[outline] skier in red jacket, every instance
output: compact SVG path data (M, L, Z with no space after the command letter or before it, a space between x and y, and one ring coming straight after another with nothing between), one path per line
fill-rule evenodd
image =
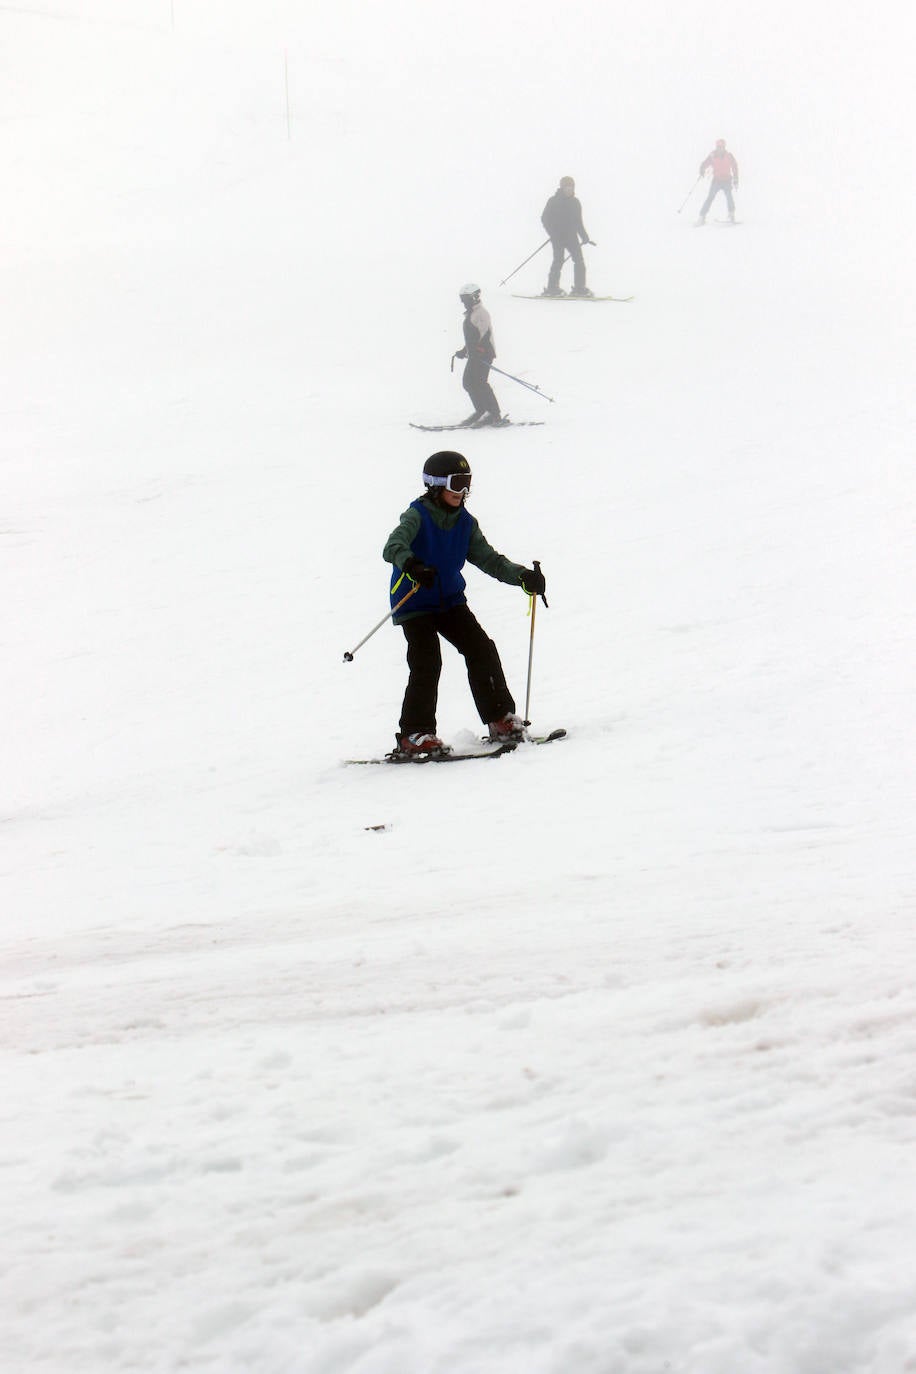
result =
M732 192L738 190L739 180L738 164L733 154L726 149L725 139L717 139L714 150L700 164L699 173L701 177L710 169L712 173L712 179L708 195L699 213L697 227L704 225L706 216L716 195L722 190L726 199L730 223L735 223L735 206Z

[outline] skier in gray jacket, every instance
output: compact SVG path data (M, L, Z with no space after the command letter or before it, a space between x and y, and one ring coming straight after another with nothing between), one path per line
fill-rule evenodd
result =
M560 287L561 269L567 252L573 262L574 282L570 295L589 297L593 295L586 285L586 273L581 244L593 244L583 224L581 201L575 196L575 183L573 177L565 176L560 179L558 189L546 203L542 216L542 223L550 238L553 250L553 257L546 287L542 294L546 296L560 296L564 294Z

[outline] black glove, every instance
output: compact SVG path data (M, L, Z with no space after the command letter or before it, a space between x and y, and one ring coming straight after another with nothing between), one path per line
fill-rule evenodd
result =
M523 590L530 596L544 596L546 589L546 582L544 576L539 567L529 569L523 569L521 585Z
M466 359L468 355L466 347L459 351L455 352L454 357L460 359Z
M432 588L435 584L438 574L435 568L425 564L416 558L411 556L404 563L403 570L410 579L426 589Z

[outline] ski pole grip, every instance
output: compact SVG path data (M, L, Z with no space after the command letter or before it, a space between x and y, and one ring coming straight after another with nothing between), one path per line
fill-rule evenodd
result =
M539 560L533 560L533 566L535 570L539 573L541 572L541 566ZM546 600L546 597L543 592L541 595L541 599L546 607L549 608L549 606Z

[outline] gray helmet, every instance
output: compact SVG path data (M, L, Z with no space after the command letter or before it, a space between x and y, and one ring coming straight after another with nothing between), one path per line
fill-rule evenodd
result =
M473 282L470 282L463 285L459 291L459 296L462 301L466 303L475 304L479 302L481 293L481 287Z

